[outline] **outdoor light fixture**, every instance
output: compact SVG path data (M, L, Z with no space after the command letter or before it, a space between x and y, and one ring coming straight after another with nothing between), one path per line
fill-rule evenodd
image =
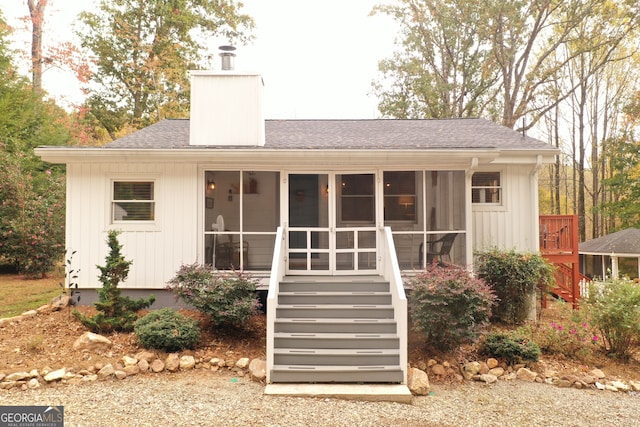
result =
M211 190L214 190L216 187L215 181L211 180L208 180L207 183L207 188Z

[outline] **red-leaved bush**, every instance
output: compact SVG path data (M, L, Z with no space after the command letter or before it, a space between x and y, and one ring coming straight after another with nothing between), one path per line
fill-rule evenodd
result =
M409 298L409 308L414 328L424 335L427 345L432 348L444 351L450 350L466 342L475 340L489 323L492 307L497 299L491 288L482 280L472 277L468 271L457 267L440 267L434 264L426 270L409 279L409 284L412 289Z

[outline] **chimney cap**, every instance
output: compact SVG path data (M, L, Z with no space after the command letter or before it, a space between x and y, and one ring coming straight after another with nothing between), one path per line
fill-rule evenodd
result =
M225 46L220 46L219 48L221 51L220 56L222 61L221 64L221 70L227 71L234 70L234 57L237 56L233 52L236 48L233 46L227 45Z

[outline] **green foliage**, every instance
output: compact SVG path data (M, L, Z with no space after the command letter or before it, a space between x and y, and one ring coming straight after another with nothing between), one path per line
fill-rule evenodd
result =
M593 348L598 345L599 340L598 336L592 333L591 328L587 322L576 319L571 319L565 322L551 322L547 325L542 325L537 334L537 342L541 350L549 354L556 354L563 355L570 358L577 358L581 360L586 360L591 356Z
M581 305L587 312L592 323L601 334L607 350L610 354L620 358L626 358L630 356L632 351L640 342L640 285L628 279L609 279L603 282L592 282L589 289L589 296L581 301Z
M386 117L405 118L431 118L476 117L482 115L488 102L492 100L499 70L491 53L491 44L485 31L488 18L486 5L482 2L472 2L465 0L426 0L418 3L405 0L401 0L392 5L378 6L373 11L389 15L397 21L401 29L401 52L396 53L392 58L380 62L379 68L385 79L373 85L380 100L379 109Z
M62 174L63 168L47 165L35 156L33 149L39 145L64 145L69 139L69 131L58 123L67 114L52 102L41 100L32 90L28 81L19 75L11 61L12 54L7 39L8 33L6 24L0 16L0 250L0 259L15 266L18 271L32 278L41 277L51 270L54 264L62 258L64 251L64 204L65 188Z
M187 318L175 310L168 308L163 308L149 313L135 322L134 331L141 344L146 348L163 350L169 352L179 351L185 349L192 349L198 342L200 338L200 330L195 320Z
M494 311L494 316L501 321L508 323L520 323L526 319L529 311L529 303L537 288L546 289L553 281L553 267L549 264L538 254L518 253L513 250L506 251L495 249L477 253L477 259L476 268L478 276L483 279L494 289L499 301Z
M240 328L253 316L257 314L260 304L256 296L256 281L246 274L236 271L215 271L208 267L196 264L181 266L175 277L168 282L167 288L178 298L202 312L210 316L213 326L220 328L227 327Z
M0 170L0 229L0 257L17 267L18 271L31 278L44 277L62 257L64 250L64 234L65 212L64 208L65 186L64 178L49 170L41 172L29 168L24 160L25 156L20 154L14 155L0 150L0 162L3 166Z
M510 364L526 362L530 361L535 362L538 360L541 353L539 346L535 343L523 337L515 335L511 336L506 334L497 333L486 336L481 347L481 352L486 355L497 358L505 359Z
M439 267L434 265L429 267L426 272L421 272L409 279L409 284L412 289L410 295L410 312L414 327L424 335L427 343L431 347L446 351L456 347L462 343L476 339L484 327L488 324L495 297L492 290L481 280L471 277L466 270L456 267Z
M610 178L604 180L603 184L610 196L607 201L600 204L597 209L604 214L615 219L615 223L619 225L619 230L631 227L640 227L640 179L640 143L633 140L633 135L629 134L609 141L606 154L610 161Z
M162 0L115 0L101 2L99 12L84 12L79 16L82 26L78 33L83 48L89 51L89 55L95 57L97 69L92 75L87 105L90 109L91 115L100 122L113 138L126 124L139 128L167 117L188 117L189 105L189 83L188 70L202 67L205 47L199 42L221 36L230 41L246 41L250 39L243 33L253 28L253 20L239 11L241 5L232 1L218 2L195 0L182 0L169 2Z
M96 266L101 272L99 279L102 284L102 288L98 290L99 301L94 304L98 312L95 316L89 317L75 310L72 314L93 332L102 333L107 333L115 331L133 331L135 321L138 319L137 311L150 306L156 300L153 295L146 299L132 300L128 297L123 297L118 287L120 283L126 280L132 261L125 260L120 251L122 247L117 238L119 232L110 229L107 240L110 251L106 258L106 266Z

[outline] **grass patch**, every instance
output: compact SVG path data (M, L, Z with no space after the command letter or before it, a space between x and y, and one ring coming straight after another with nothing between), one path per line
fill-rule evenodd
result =
M64 278L54 276L42 279L32 280L28 280L19 275L4 274L0 276L0 318L12 317L29 310L35 309L49 302L53 298L62 293L59 284Z

